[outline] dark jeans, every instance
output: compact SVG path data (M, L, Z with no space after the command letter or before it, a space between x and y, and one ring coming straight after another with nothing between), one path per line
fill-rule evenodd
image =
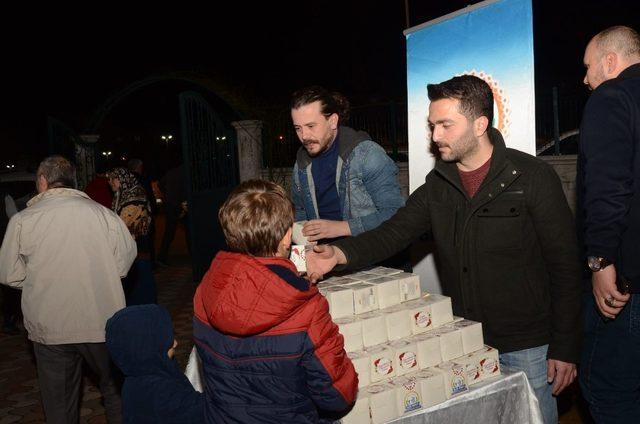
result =
M153 304L157 303L157 293L155 279L152 268L152 264L150 260L146 259L136 259L132 265L127 275L123 280L123 288L125 295L127 306L146 304Z
M105 343L93 343L46 345L34 342L34 352L36 357L38 380L46 418L48 424L75 424L79 422L79 404L82 382L82 364L85 360L99 380L99 387L103 397L107 419L110 424L122 422L121 401L119 391L113 377L110 360Z
M185 227L185 235L187 242L187 248L190 249L190 237L187 216L180 218L181 210L182 210L180 205L175 206L167 205L165 211L165 226L162 239L161 244L156 256L157 260L167 263L168 259L168 255L170 246L174 239L177 228L179 223L182 222Z
M591 414L597 423L640 423L640 298L638 294L633 295L627 304L614 320L606 320L599 314L592 293L585 294L584 301L585 324L584 345L579 373L582 392L589 405Z
M2 289L2 296L3 326L3 330L16 330L18 321L20 318L21 304L21 291L4 285L0 285Z

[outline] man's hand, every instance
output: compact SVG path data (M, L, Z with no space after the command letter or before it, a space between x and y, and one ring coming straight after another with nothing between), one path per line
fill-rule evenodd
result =
M592 273L592 279L593 293L595 300L597 306L603 316L613 320L626 304L630 297L630 294L623 295L617 290L616 283L616 271L614 265L609 265L601 270Z
M344 236L350 236L351 234L350 228L347 221L336 221L320 219L316 219L305 222L301 233L310 241L316 241L324 239L334 238Z
M554 382L552 394L557 395L573 382L577 375L577 370L575 364L553 359L548 359L547 362L548 363L547 378L548 383Z
M307 278L313 283L315 283L323 277L326 273L330 271L338 264L346 264L346 258L343 252L339 248L328 245L315 245L312 250L306 253Z

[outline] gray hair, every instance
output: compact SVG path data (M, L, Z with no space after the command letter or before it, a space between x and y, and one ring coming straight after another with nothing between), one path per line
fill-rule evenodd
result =
M610 52L614 52L624 57L629 58L631 57L636 58L640 57L640 36L636 30L626 26L614 26L604 30L597 34L594 38L595 43L599 51L603 55Z
M55 188L60 187L73 188L77 187L75 166L68 160L62 156L58 155L54 155L46 158L40 163L37 172L37 176L42 175L47 182L49 188Z

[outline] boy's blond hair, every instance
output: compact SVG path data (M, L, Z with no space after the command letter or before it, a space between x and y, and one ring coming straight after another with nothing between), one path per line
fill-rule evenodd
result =
M279 244L294 221L294 207L285 190L280 186L272 182L263 180L250 180L242 183L234 189L220 209L218 215L228 246L233 251L260 257L273 256L277 253Z

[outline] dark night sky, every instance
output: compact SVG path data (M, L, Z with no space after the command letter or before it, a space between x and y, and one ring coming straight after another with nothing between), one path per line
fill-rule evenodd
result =
M16 27L5 26L1 34L4 41L3 64L6 88L0 111L0 137L8 157L30 153L45 154L46 115L54 116L81 132L94 109L111 94L131 82L165 71L186 70L202 73L241 96L258 109L269 107L287 109L288 97L294 89L311 84L320 84L345 92L355 104L391 100L404 101L406 96L405 9L403 0L366 1L362 0L317 0L313 2L233 2L223 10L217 1L207 6L170 6L160 9L136 10L107 3L87 9L40 11L38 19L27 13L4 17ZM585 1L533 0L537 90L546 92L554 85L576 86L582 78L582 55L585 44L593 34L610 25L625 24L640 28L640 15L636 1ZM106 138L126 137L131 133L158 132L175 129L177 118L176 94L187 87L180 84L158 84L130 96L110 114L102 129ZM437 0L409 0L410 25L414 26L461 8L477 1Z

